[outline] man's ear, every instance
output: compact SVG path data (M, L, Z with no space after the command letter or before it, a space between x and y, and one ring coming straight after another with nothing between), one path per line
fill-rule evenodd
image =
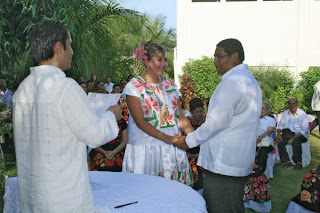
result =
M58 56L62 54L64 48L61 42L59 41L57 41L54 47L54 55L57 55Z
M239 58L239 54L236 52L231 55L232 57L233 64L238 65L240 62Z

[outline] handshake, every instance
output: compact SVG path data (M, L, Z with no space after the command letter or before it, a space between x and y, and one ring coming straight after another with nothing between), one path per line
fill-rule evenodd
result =
M173 145L185 150L189 149L189 147L186 142L186 140L185 142L186 136L182 136L175 134L173 138L172 143Z

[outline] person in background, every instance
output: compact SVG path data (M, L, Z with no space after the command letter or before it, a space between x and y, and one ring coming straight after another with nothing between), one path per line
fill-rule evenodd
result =
M201 167L196 165L199 156L200 146L199 146L192 148L187 150L186 149L188 158L192 171L194 184L193 187L195 190L199 190L200 193L203 194L203 187L204 173L204 169ZM194 98L189 102L189 106L192 116L188 118L190 122L190 123L194 129L195 130L199 127L205 122L204 105L201 99L199 98Z
M311 102L312 109L316 114L316 119L313 121L312 126L310 131L311 131L317 126L319 126L320 112L320 81L318 81L314 86L314 93L312 99L312 104ZM319 134L320 132L320 126L319 128Z
M109 93L105 90L104 83L102 82L97 82L95 86L95 89L94 89L96 93L103 93L105 94Z
M127 83L135 76L132 75L128 75L127 79Z
M104 85L104 90L108 92L110 94L112 92L114 84L111 82L111 78L112 77L108 76L106 78L106 83Z
M92 73L90 77L90 82L91 82L95 85L97 82L97 75L94 73Z
M292 159L296 164L294 169L298 170L302 169L302 152L301 143L306 143L310 133L309 125L310 119L306 113L300 109L297 98L290 98L287 103L287 110L285 110L282 116L277 129L277 133L276 140L278 144L280 159L283 164L282 168L287 168L292 166L288 154L286 150L286 145L288 144L292 145L293 149L293 154Z
M14 138L17 162L18 194L20 212L82 212L91 213L95 212L94 201L88 177L87 146L96 147L103 145L107 141L113 140L117 136L119 129L116 121L121 119L122 106L111 106L99 119L89 106L89 99L75 80L66 77L65 71L71 67L73 53L71 36L65 23L55 20L44 20L34 25L29 36L29 42L32 54L37 66L30 68L30 74L22 81L13 97L13 112Z
M121 91L122 92L123 91L126 85L126 84L125 80L120 80L119 85L120 83Z
M190 113L191 112L186 109L185 108L185 104L182 97L180 95L179 99L181 104L182 111L184 112L185 117L189 117L193 115Z
M12 100L13 92L9 89L7 87L5 79L1 78L0 79L0 101L5 103L5 104L7 108L12 107Z
M82 76L80 76L78 80L78 83L85 82L85 78Z
M179 96L177 88L173 81L163 76L167 66L167 58L164 48L150 40L144 47L147 53L143 56L146 73L132 79L127 85L122 93L127 103L130 114L128 122L128 136L123 165L123 172L130 172L140 174L146 174L164 177L168 179L176 180L187 185L193 185L189 162L185 151L172 145L177 140L174 134L180 134L180 130L186 133L191 133L193 129L188 120L184 117L179 100Z
M89 93L90 92L94 92L95 86L93 82L89 81L87 83L87 92Z
M113 88L112 93L121 93L121 89L120 84L114 84Z
M215 90L210 100L207 113L206 120L199 128L186 136L180 136L175 145L184 149L192 148L201 145L197 165L205 168L204 191L204 197L206 201L209 212L235 212L240 213L245 212L243 202L243 192L248 175L252 172L254 162L256 143L256 130L259 123L262 101L261 91L259 85L254 77L248 69L248 65L242 63L245 57L243 47L240 41L236 39L227 39L218 43L214 55L214 63L218 74L222 76L222 80Z
M79 84L82 88L87 95L88 93L87 86L86 82L80 82Z

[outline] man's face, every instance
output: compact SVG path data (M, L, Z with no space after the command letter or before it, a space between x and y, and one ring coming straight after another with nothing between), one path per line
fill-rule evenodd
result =
M287 104L287 108L289 109L291 113L296 113L298 106L298 105L295 99L293 98L289 100Z
M106 81L109 85L111 81L111 79L112 78L108 77L107 76Z
M63 50L61 60L61 68L63 71L71 68L72 59L73 55L73 50L71 46L72 42L71 36L69 32L69 38L66 39L65 44L65 48L63 48Z
M215 51L214 58L214 63L218 74L221 75L225 74L227 72L234 67L233 64L232 55L230 56L223 50L225 49L221 47L217 47Z

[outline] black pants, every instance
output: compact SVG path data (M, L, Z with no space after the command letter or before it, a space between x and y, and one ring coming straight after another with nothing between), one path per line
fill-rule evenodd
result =
M261 168L261 172L264 172L265 171L267 162L268 154L269 153L273 150L273 147L271 145L268 147L261 147L257 149L257 153L258 153L256 157L256 161L257 165Z
M320 111L315 111L317 119L315 119L312 123L311 129L310 132L315 128L318 126L319 126L319 135L320 133L320 125L319 124L320 120L319 122L320 116Z
M300 136L295 138L292 144L293 150L293 154L292 159L295 163L300 162L301 164L302 160L302 152L301 143L303 143L307 141L307 139L303 136L302 135ZM287 145L290 138L283 138L281 143L278 145L281 162L286 162L290 161L288 154L285 147Z
M236 177L226 176L218 174L205 170L204 187L204 199L206 200L208 212L211 213L244 213L245 211L243 201L244 189L248 176L244 177Z

